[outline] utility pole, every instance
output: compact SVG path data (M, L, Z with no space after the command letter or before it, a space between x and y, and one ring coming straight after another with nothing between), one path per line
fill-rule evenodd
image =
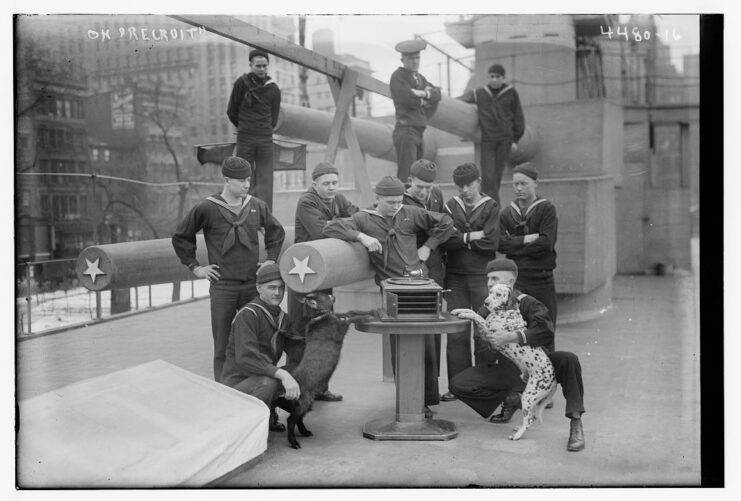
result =
M302 65L299 68L299 81L300 103L300 107L310 107L309 97L307 87L308 74L306 66ZM299 15L299 44L301 47L305 47L306 15Z

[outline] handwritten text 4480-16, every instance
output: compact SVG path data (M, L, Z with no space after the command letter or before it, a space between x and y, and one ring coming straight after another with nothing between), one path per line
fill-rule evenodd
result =
M627 26L617 26L617 32L613 31L612 27L608 26L606 32L604 27L600 26L601 35L606 35L611 40L614 34L617 37L623 36L626 41L632 39L637 42L646 41L650 40L652 35L664 41L674 40L675 41L680 40L681 38L674 28L655 32L653 33L647 30L641 30L637 27L633 27L629 32Z

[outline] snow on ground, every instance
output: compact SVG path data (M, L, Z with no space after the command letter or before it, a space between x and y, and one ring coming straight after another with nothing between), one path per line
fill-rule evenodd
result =
M77 323L96 320L96 293L82 287L63 291L45 292L32 294L30 298L31 308L30 314L31 322L31 333L36 334L52 329L58 328ZM131 289L131 307L132 311L150 308L150 290L151 292L151 306L156 307L171 303L172 284L160 284ZM206 279L189 282L181 282L181 296L182 300L208 296L209 283ZM22 326L23 334L29 334L28 317L29 319L28 302L25 297L16 298L17 313L16 318L17 326ZM110 317L110 291L102 291L100 294L102 318Z

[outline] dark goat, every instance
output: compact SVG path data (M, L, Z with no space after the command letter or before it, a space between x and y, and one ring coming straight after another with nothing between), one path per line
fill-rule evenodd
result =
M297 449L301 448L295 436L296 425L301 435L308 437L314 435L304 426L303 418L311 407L319 388L325 386L335 370L338 363L345 336L351 323L374 319L373 312L356 312L352 311L342 314L336 314L332 311L334 300L333 296L320 292L311 292L304 298L305 346L302 358L292 375L299 385L301 394L298 400L280 399L276 402L278 406L290 413L287 423L288 440L292 448Z

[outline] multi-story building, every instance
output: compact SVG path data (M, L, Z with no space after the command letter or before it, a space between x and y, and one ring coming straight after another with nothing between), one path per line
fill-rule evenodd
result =
M24 57L32 57L36 61L16 71L16 150L15 154L16 184L16 255L21 261L69 257L76 255L83 246L92 242L94 233L88 211L90 202L89 179L75 175L89 172L89 153L87 147L86 99L88 94L86 84L79 74L53 62L42 62L36 59L43 51L29 40L28 52L23 51ZM48 175L53 172L66 175Z
M35 57L17 59L18 93L16 172L99 174L153 183L185 181L215 181L215 169L198 165L192 150L193 144L233 140L234 130L225 113L233 82L249 68L249 48L166 16L148 15L54 15L46 16L18 16L16 27L20 43L33 46ZM89 177L31 175L18 175L18 256L26 260L75 255L93 241L125 240L165 233L194 196L212 188L192 186L181 199L178 187L160 188L98 178L93 185ZM284 102L298 103L297 68L292 62L271 57L271 74L282 89ZM245 16L244 20L287 39L293 37L294 21L290 16ZM150 118L156 110L178 118L168 126L166 143L163 129ZM90 113L85 111L89 95Z
M100 184L106 186L106 199L101 201L108 224L125 231L124 239L156 238L168 234L190 206L193 199L201 196L204 189L214 191L214 186L199 185L205 183L219 184L214 169L201 167L193 157L192 140L189 134L187 108L184 104L186 97L179 87L162 82L137 82L129 80L121 90L96 93L90 100L90 126L95 135L92 144L92 163L97 172L118 178L114 180L101 179Z
M700 60L699 53L683 55L683 74L685 78L685 102L690 103L699 103L700 87Z

